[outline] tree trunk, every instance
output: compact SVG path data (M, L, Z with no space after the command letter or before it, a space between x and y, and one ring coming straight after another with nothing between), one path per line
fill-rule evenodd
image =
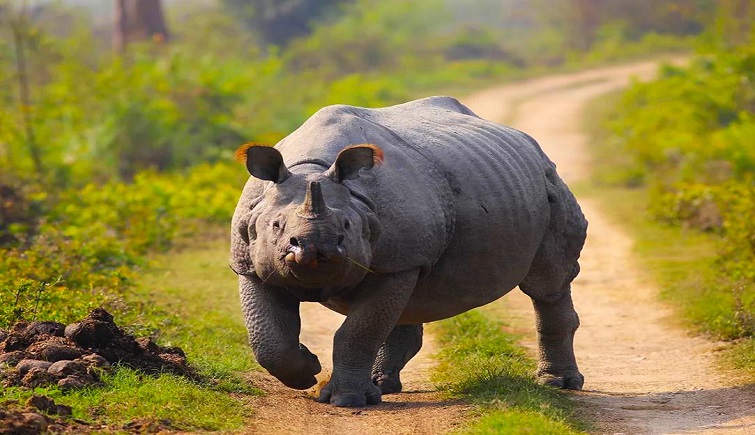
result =
M598 24L598 3L594 0L576 0L574 3L576 7L576 18L574 34L576 48L582 51L588 51L594 42L595 34Z
M161 0L115 0L115 24L113 38L113 43L116 50L122 53L126 51L129 43L151 40L158 43L167 41L169 34L162 10Z
M16 59L16 66L19 91L20 108L26 137L27 147L36 173L41 176L43 171L41 153L36 140L33 124L29 76L26 55L26 47L28 42L29 28L29 24L25 2L22 6L17 19L10 22L14 44Z

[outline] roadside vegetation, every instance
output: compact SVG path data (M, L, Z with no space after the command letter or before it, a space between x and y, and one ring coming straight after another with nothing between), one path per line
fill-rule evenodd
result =
M721 15L715 27L701 40L700 52L684 67L664 67L656 81L635 85L622 94L597 103L592 112L603 114L604 121L595 132L593 141L599 196L610 206L605 209L628 226L636 237L638 257L662 285L662 296L679 311L686 324L712 338L733 343L725 353L733 364L755 380L755 205L755 57L755 39L752 33L751 18ZM739 25L740 20L750 21L748 25Z
M572 404L566 395L556 389L538 384L533 376L537 364L518 343L518 337L504 332L501 323L484 310L476 310L432 324L430 329L437 334L441 350L437 356L440 363L435 371L433 380L439 385L439 389L450 398L460 398L475 405L475 419L467 426L461 429L460 433L517 434L526 433L549 434L571 434L584 433L585 426L574 417Z
M202 375L199 380L168 373L151 376L124 367L102 375L102 386L78 390L66 390L55 386L31 388L4 388L0 401L25 403L34 395L43 395L72 408L72 418L91 423L87 426L79 426L78 430L119 431L129 423L184 431L227 431L241 429L253 412L246 402L261 392L250 383L246 374L259 368L253 358L239 311L236 292L228 290L234 288L235 276L228 271L225 254L228 250L226 239L217 237L221 231L225 236L225 228L213 226L192 237L190 249L175 248L171 252L152 256L150 266L122 296L122 302L130 309L121 311L116 320L119 324L131 325L131 331L139 335L148 335L162 345L180 347L187 353L190 364Z
M328 12L307 23L301 33L283 36L264 31L277 27L256 21L265 16L286 20L274 10L258 13L268 2L180 2L184 7L165 8L172 35L154 34L115 54L106 39L112 29L95 24L98 9L83 9L56 2L24 11L20 2L0 0L0 329L20 320L52 320L68 323L103 305L134 333L185 349L205 381L193 383L167 374L152 378L123 369L105 378L105 387L72 393L53 388L38 391L74 407L74 417L118 426L134 419L171 414L174 426L187 430L238 429L245 419L243 401L257 392L242 376L254 369L233 292L228 293L225 260L201 248L207 228L225 227L246 177L244 169L230 162L235 146L247 141L275 143L323 105L341 103L378 107L447 89L462 89L548 71L623 60L660 51L687 49L718 5L711 0L686 9L681 1L663 1L663 9L627 9L623 2L580 2L535 0L518 4L514 13L497 1L465 3L439 0L329 2ZM474 399L498 416L512 399L523 422L540 418L532 413L559 399L524 379L524 361L480 384L470 370L467 382L446 385L456 395L474 391ZM497 382L510 378L534 399L523 400L491 395ZM465 328L493 328L483 318L470 315L459 320ZM28 397L29 391L2 389L0 402ZM545 413L560 428L574 428L559 410ZM491 349L509 340L502 336L481 347ZM746 138L749 130L736 130L725 134ZM461 346L472 337L446 339ZM191 402L186 412L167 412ZM169 258L160 256L174 248Z

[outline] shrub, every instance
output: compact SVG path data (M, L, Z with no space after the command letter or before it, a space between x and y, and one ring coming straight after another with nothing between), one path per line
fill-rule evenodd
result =
M155 172L142 172L130 183L114 181L103 184L89 184L80 189L67 190L44 199L44 215L35 234L23 245L0 249L0 327L21 319L42 318L64 322L69 322L81 317L94 307L104 305L116 310L123 308L119 296L132 285L137 269L146 264L146 255L153 250L165 250L178 238L198 230L203 223L223 224L229 222L240 190L246 177L246 172L238 166L227 164L205 164L193 168L185 174L162 174Z
M713 232L721 237L717 263L721 277L718 290L721 294L722 312L709 319L709 329L720 337L731 339L755 335L752 325L755 309L752 296L755 292L755 150L752 144L755 131L755 40L728 52L720 52L698 57L687 67L666 67L658 80L644 84L635 84L625 94L613 123L615 133L632 159L633 168L625 173L641 174L641 179L652 187L651 214L660 221Z

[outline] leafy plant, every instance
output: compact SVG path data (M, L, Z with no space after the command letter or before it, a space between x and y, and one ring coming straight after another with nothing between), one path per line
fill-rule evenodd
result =
M659 221L714 233L721 237L716 264L721 277L715 288L700 294L701 300L715 300L721 311L704 319L708 331L722 338L752 337L754 333L751 323L754 308L750 296L755 288L755 201L755 147L751 146L755 127L755 39L730 51L705 54L694 59L688 67L666 67L658 80L644 84L635 84L625 93L611 125L621 148L632 158L624 174L638 174L651 191L649 210L653 217ZM637 181L624 178L628 184Z

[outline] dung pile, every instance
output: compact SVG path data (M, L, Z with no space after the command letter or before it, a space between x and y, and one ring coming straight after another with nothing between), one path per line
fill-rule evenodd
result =
M84 427L76 422L67 421L65 417L70 417L72 412L70 407L57 404L49 397L35 395L29 399L25 406L15 403L7 403L0 411L0 434L28 435L46 433L60 433L67 432L71 433L84 432Z
M22 386L32 388L54 383L63 388L81 388L99 383L99 374L113 365L122 365L150 374L166 372L195 377L195 372L187 365L185 353L179 347L161 347L148 338L135 338L116 325L111 314L98 307L83 319L67 326L57 322L19 322L9 331L0 330L0 386Z

